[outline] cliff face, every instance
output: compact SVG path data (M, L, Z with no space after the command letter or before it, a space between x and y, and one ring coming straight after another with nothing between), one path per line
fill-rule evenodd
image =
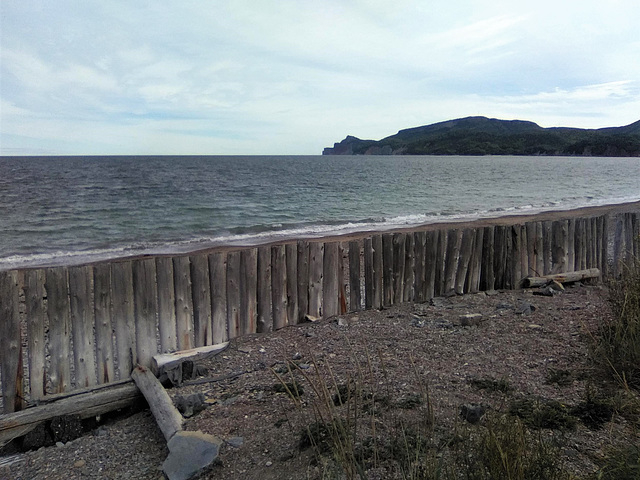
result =
M596 129L560 128L543 128L532 122L516 120L510 121L480 117L468 117L429 125L402 130L396 134L380 140L362 140L353 136L347 136L344 140L324 149L323 155L456 155L573 155L596 156L640 156L640 121L627 126Z

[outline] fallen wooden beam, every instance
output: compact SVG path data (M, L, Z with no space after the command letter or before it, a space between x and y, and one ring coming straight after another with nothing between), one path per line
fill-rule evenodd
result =
M163 373L176 367L186 360L190 360L195 361L205 359L220 353L228 347L229 342L201 347L165 354L160 354L153 356L151 363L151 371L158 377Z
M545 286L551 282L555 281L561 283L568 283L595 278L599 278L601 274L599 269L594 268L572 272L567 272L558 274L548 275L540 277L528 277L524 279L522 283L524 288L528 288Z
M40 424L57 416L72 415L79 415L82 419L92 417L130 406L142 398L138 389L130 379L112 384L106 384L77 391L67 394L60 394L48 396L37 405L15 413L0 415L0 448L14 439L27 434Z
M167 441L169 453L162 466L163 471L169 480L187 480L203 469L208 467L217 457L222 443L218 438L201 432L182 431L182 417L172 402L164 387L151 371L139 365L131 373L133 379L145 397L149 405L159 427Z

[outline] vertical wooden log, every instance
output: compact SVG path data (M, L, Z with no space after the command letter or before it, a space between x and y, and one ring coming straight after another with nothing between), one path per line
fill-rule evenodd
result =
M566 245L567 251L567 260L566 271L575 271L575 227L576 223L575 218L572 218L567 221L567 241Z
M603 216L599 216L594 218L595 222L593 229L594 240L595 248L595 267L599 269L601 273L601 279L602 277L602 256L601 258L602 250L602 236L603 220Z
M94 336L94 327L93 306L91 301L93 272L91 266L78 266L69 268L69 280L70 304L75 372L75 385L77 389L97 385L97 379L93 347L95 343Z
M63 267L46 268L46 276L45 285L47 293L47 309L49 320L49 356L50 360L49 371L52 393L61 393L70 390L70 339L71 333L70 310L68 291L67 269Z
M415 293L413 288L414 284L415 269L414 248L414 235L410 233L405 235L405 240L406 244L405 249L404 284L403 302L410 302L415 300Z
M362 309L362 303L361 280L360 276L361 272L361 268L360 253L361 253L360 244L358 241L349 241L349 248L349 312L355 312Z
M347 257L345 255L345 250L343 242L338 242L338 274L337 272L338 279L338 306L339 314L343 314L347 313L347 307L346 286L348 282L348 279L345 280L345 262L348 261Z
M37 270L26 270L25 275L25 286L24 286L27 327L30 398L32 402L36 402L44 397L46 389L45 356L45 308L44 304L45 292L45 270ZM0 323L2 317L7 318L5 312L0 315ZM5 292L0 292L0 299L4 297ZM0 325L0 331L5 331L5 327ZM2 351L6 351L5 347L0 347Z
M437 250L435 268L435 278L434 283L435 287L434 296L442 296L445 292L445 281L446 254L448 247L448 230L439 230L437 238ZM427 244L427 252L429 251ZM428 266L426 271L428 272Z
M111 292L111 267L109 263L97 264L94 268L94 306L95 328L96 354L97 382L101 384L115 381L115 369L113 353L113 333L111 303L112 299Z
M393 248L393 266L392 275L393 292L392 302L395 304L403 303L404 291L405 255L406 251L406 235L402 233L395 233L392 238Z
M597 217L592 217L590 220L591 225L591 229L590 248L591 252L592 266L597 268L598 264L598 255L597 232Z
M282 328L289 324L289 320L287 316L287 291L286 250L284 245L273 245L272 250L272 302L274 325L274 330Z
M587 219L581 217L580 222L580 233L578 241L579 245L580 256L580 260L579 262L580 266L579 270L583 270L588 268L588 252L587 254L588 245Z
M373 251L374 255L373 260L374 273L373 308L382 308L383 304L384 291L384 253L382 235L376 235L372 237L373 245Z
M323 304L324 308L323 313L324 318L338 315L339 311L338 304L338 243L336 242L327 242L324 246L323 281Z
M615 228L614 238L613 255L613 273L615 278L619 278L622 272L622 267L624 244L624 218L618 215L615 220L616 223Z
M552 221L543 221L542 224L542 254L544 269L544 275L552 274L552 262L551 258L552 242Z
M568 271L568 252L569 248L568 241L568 220L557 220L552 223L552 274L563 273Z
M584 218L585 226L585 250L586 262L585 266L587 269L593 267L593 254L594 250L592 247L593 240L592 225L591 218Z
M18 273L15 269L10 271L0 271L0 330L2 334L0 338L0 372L2 376L2 394L4 409L4 414L22 410L24 394L23 389L22 346L20 327L19 308L20 298Z
M322 303L323 295L323 269L324 243L314 241L309 243L309 268L310 272L309 289L309 314L314 317L323 317L323 307Z
M608 279L609 277L609 214L602 215L602 224L601 257L602 257L601 264L601 275L603 279Z
M424 262L424 301L430 300L436 296L436 288L437 284L436 280L438 268L443 264L444 258L439 258L440 253L439 249L445 247L441 237L445 235L445 230L431 230L426 232Z
M227 252L226 266L227 266L226 276L227 314L227 325L228 339L237 338L240 334L240 251Z
M287 310L288 324L295 324L299 322L298 313L298 295L297 248L297 243L292 244L287 244L285 247L286 265L286 276Z
M506 282L507 259L507 237L506 233L507 227L499 225L495 227L494 239L495 245L494 267L495 277L495 289L501 289L506 288L507 280Z
M309 285L310 279L309 256L309 242L306 240L299 240L297 243L297 263L298 285L298 312L297 317L299 323L309 312Z
M484 228L477 228L475 231L473 251L472 255L471 272L469 279L469 292L476 293L480 291L480 284L484 238Z
M257 248L248 248L241 251L240 256L240 267L241 271L240 280L240 334L245 335L257 332L257 281L258 277L257 270ZM294 261L296 256L294 247Z
M214 345L228 341L227 302L227 256L226 252L215 252L209 255L209 266L211 293L212 313L212 341ZM269 295L270 293L270 282L269 284Z
M520 262L518 257L518 262L515 261L518 256L517 249L517 238L515 230L513 226L507 226L505 229L505 244L506 248L505 263L505 275L504 288L509 289L515 288L515 264Z
M636 260L640 260L640 222L638 218L638 212L630 214L632 215L632 228L633 232L632 236L633 244L633 255Z
M483 230L482 260L480 278L480 290L485 291L489 291L494 290L495 286L494 264L495 250L495 245L494 241L495 237L495 227L491 226L486 226Z
M143 366L150 367L152 358L158 351L156 338L157 332L157 309L156 265L154 258L148 258L134 261L133 266L133 278L136 336L138 363Z
M272 295L271 286L272 282L271 273L272 268L271 263L271 248L268 246L263 246L258 248L258 262L257 301L258 305L257 330L258 333L264 333L272 331L273 327L272 306Z
M526 225L523 224L519 226L520 230L520 257L521 259L520 276L517 278L518 286L520 286L521 280L527 276L528 268L528 242L526 230Z
M188 256L179 256L172 259L173 268L174 290L174 297L176 321L176 326L177 346L179 350L193 349L195 345L193 319L193 302L190 260Z
M129 378L130 374L137 362L137 354L135 344L135 332L133 294L132 261L114 262L111 266L111 285L114 328L116 340L117 364L118 373L121 380Z
M176 307L173 261L172 257L156 257L156 263L158 298L158 322L160 345L160 349L162 353L175 352L178 346L177 336Z
M458 265L457 266L454 287L456 294L461 295L465 293L465 284L467 280L467 274L469 270L473 248L475 230L471 228L465 228L462 232L461 246L460 249Z
M460 251L462 240L462 231L458 229L450 229L447 234L447 247L445 263L445 278L444 295L450 295L455 292L457 268L460 255Z
M527 240L527 244L528 264L526 272L526 276L542 276L542 273L537 271L537 265L536 265L538 253L536 246L537 239L537 235L536 222L526 222L525 226L526 230Z
M394 297L393 292L393 270L394 266L393 257L393 234L387 233L382 235L383 261L383 306L389 306L393 304Z
M205 254L195 255L190 257L190 271L192 282L193 314L194 324L194 338L196 347L206 346L212 344L212 324L211 301L211 291L209 267L208 256Z
M373 302L374 292L374 255L373 242L371 237L366 237L363 241L364 272L365 298L365 309L372 309L374 304Z
M427 239L427 232L423 231L414 232L414 297L416 302L424 302L426 298L425 271L425 251Z
M544 276L544 243L543 236L544 238L543 227L543 222L535 222L536 226L535 248L536 252L536 270L540 274L536 276Z
M634 238L635 234L634 223L634 213L629 212L624 214L625 222L625 252L624 261L629 268L634 263Z

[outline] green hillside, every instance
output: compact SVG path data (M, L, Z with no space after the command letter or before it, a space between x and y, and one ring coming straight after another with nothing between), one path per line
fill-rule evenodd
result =
M344 140L324 149L323 155L462 155L570 155L593 156L640 156L640 121L624 127L612 127L597 129L585 129L561 127L544 128L532 122L517 120L508 121L483 117L468 117L402 130L394 135L378 140L364 140L348 135Z

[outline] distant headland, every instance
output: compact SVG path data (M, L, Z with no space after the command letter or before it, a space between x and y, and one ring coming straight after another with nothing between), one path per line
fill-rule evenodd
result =
M451 120L434 124L401 130L397 134L378 140L362 140L353 136L347 136L344 140L324 149L323 155L560 155L583 156L610 156L631 157L640 156L640 121L625 126L594 129L585 129L565 127L544 128L531 121L495 119L479 116Z

